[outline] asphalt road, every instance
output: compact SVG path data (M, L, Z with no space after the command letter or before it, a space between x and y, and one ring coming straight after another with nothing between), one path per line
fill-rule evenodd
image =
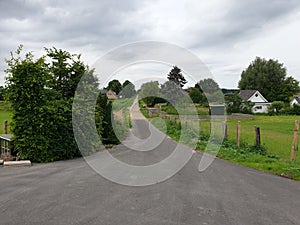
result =
M198 167L202 154L195 153L185 167L172 177L161 183L142 187L135 187L120 185L102 177L89 166L84 159L80 159L43 164L37 164L28 168L0 168L0 225L16 224L61 225L72 224L155 225L166 224L179 225L202 224L239 225L262 224L279 225L300 224L300 183L217 159L213 163L208 169L200 173ZM155 150L143 152L132 150L124 145L117 146L110 151L117 159L135 165L147 165L160 161L172 152L177 143L165 137L162 142ZM142 139L150 136L149 125L142 117L135 116L133 134ZM130 143L133 137L131 136L125 143Z

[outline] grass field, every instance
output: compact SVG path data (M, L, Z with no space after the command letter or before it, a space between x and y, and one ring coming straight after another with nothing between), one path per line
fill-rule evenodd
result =
M255 115L253 120L241 120L241 141L250 145L255 145L255 137L254 126L260 127L261 133L261 142L263 146L267 149L268 153L276 155L284 160L290 160L291 155L291 151L294 129L295 120L300 120L300 116L263 116ZM238 120L227 120L228 128L228 139L234 141L236 140L236 129ZM201 129L205 134L209 134L209 121L201 121ZM300 153L299 155L296 147L296 161L300 163Z
M2 101L0 101L0 134L4 133L4 121L7 120L8 122L8 129L10 128L9 123L11 120L12 114L11 109L9 103ZM8 131L9 133L9 130Z
M241 126L241 147L237 148L236 138L238 119L233 119L227 120L227 140L224 141L218 152L211 152L211 154L215 154L219 157L226 160L250 167L279 175L287 176L300 181L300 155L298 151L299 145L299 138L296 147L296 157L295 161L291 161L291 152L293 136L294 132L295 120L300 120L300 116L276 116L254 115L253 119L246 119L240 120ZM195 130L196 125L200 122L196 120L177 121L173 118L170 120L168 116L164 122L167 127L166 133L172 138L177 141L181 140L184 144L191 146L191 143L198 140L196 148L201 151L205 151L209 139L210 129L210 120L200 120L201 127L200 132ZM260 127L261 137L261 147L255 147L255 126ZM149 118L157 128L162 129L162 120L157 120ZM163 111L175 115L173 107L168 107ZM222 133L221 124L220 125L216 138ZM207 111L203 111L198 115L207 115ZM180 133L183 126L186 134Z

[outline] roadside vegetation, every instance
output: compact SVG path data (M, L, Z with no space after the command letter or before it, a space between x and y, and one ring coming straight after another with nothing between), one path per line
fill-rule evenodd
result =
M239 147L237 143L237 129L238 119L231 119L226 121L227 127L227 137L222 143L219 151L217 153L213 147L211 153L223 159L243 165L291 178L296 180L300 180L300 157L298 152L299 142L295 143L295 159L292 159L291 154L294 133L295 121L300 119L300 106L295 105L291 107L290 100L300 91L299 82L292 77L287 75L287 70L283 65L276 60L270 60L262 59L257 57L242 73L239 85L240 90L257 90L262 93L268 100L274 103L270 105L268 114L253 115L253 119L242 119L247 117L241 117L240 122L240 129ZM227 114L240 113L252 114L252 108L254 104L243 99L238 95L238 90L230 90L222 89L223 93L220 96L219 85L212 79L208 78L199 81L196 85L185 90L192 102L191 104L187 102L184 95L178 94L183 85L177 84L177 88L169 89L164 88L166 84L159 86L158 82L153 81L143 85L141 93L146 92L150 97L141 98L140 104L142 113L159 129L163 131L166 126L167 128L166 134L175 140L195 148L200 151L205 151L209 140L211 131L210 122L206 117L202 117L201 121L194 119L198 116L209 115L209 105L226 105ZM215 143L219 143L220 138L223 134L221 122L219 128L214 137L210 142L216 147ZM255 127L260 127L260 144L256 143ZM180 72L176 75L172 69L168 76L179 76ZM157 110L149 109L151 114L147 115L148 108L155 107L161 110ZM178 106L184 106L183 113L178 111ZM226 91L225 102L223 92ZM201 128L196 130L197 125ZM181 120L177 116L181 115ZM156 98L152 96L160 96ZM197 110L189 110L193 108ZM158 115L161 119L157 119Z
M98 89L99 84L93 69L91 69L81 61L81 54L72 54L66 51L54 47L49 49L45 48L45 55L39 58L35 58L31 52L25 53L22 52L22 46L19 46L16 52L11 52L10 59L5 60L9 68L5 71L7 75L6 82L6 87L0 89L0 100L4 97L10 103L10 107L3 105L0 111L0 119L8 119L10 123L10 131L14 137L14 149L20 159L28 159L34 162L48 162L60 160L70 159L84 155L92 154L99 149L103 145L99 141L99 136L103 144L108 145L118 144L120 142L119 138L125 135L125 126L118 120L113 124L114 119L114 117L119 116L112 113L113 107L113 102L109 100L107 95ZM116 89L119 93L122 88L122 98L131 98L135 93L134 85L128 79L122 86L117 80L110 82L109 90ZM116 100L114 104L121 110L127 100ZM80 151L75 139L74 128L78 139L85 140L84 146L80 146ZM79 82L84 77L83 84L77 92L76 101L74 101L76 89ZM129 114L125 109L120 118L124 118L128 122L129 118ZM113 125L117 128L115 129L120 133L118 137L114 132ZM98 134L91 129L95 124ZM96 105L93 105L94 99L98 94Z
M260 170L288 177L296 180L300 180L300 159L297 153L295 161L291 161L290 158L291 147L293 131L293 122L295 118L291 117L287 117L282 120L268 116L255 116L253 120L242 120L242 135L240 148L238 148L235 140L236 130L236 120L228 121L228 138L224 140L217 155L219 158ZM184 121L181 122L172 120L159 120L151 118L149 119L158 129L163 130L166 124L167 130L166 134L176 141L182 140L184 144L194 147L191 141L197 139L196 149L203 152L206 148L209 140L209 120L201 121L201 129L200 133L193 129L188 129L189 132L181 133L181 127L184 126ZM262 134L262 146L255 146L254 125L255 125L263 121L261 124ZM181 134L188 137L181 138ZM274 126L274 121L279 122Z

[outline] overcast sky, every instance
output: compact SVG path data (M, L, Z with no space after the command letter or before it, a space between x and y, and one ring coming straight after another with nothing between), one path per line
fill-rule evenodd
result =
M38 56L43 53L43 47L50 47L54 46L75 53L81 53L83 61L91 66L95 63L97 59L110 50L124 44L139 41L149 40L169 42L187 49L198 56L208 67L221 87L236 88L242 72L256 56L277 59L286 66L289 75L300 81L300 0L294 0L189 0L185 1L163 0L152 1L132 0L117 1L110 0L0 0L0 33L1 37L0 46L0 85L4 85L5 58L9 58L9 52L15 50L19 44L23 44L26 51L32 51ZM168 67L154 66L148 64L144 67L136 67L128 68L125 74L138 73L146 76L165 76L169 69Z

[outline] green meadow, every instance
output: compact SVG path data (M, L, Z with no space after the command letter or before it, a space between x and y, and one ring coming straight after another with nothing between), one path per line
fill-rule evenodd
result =
M273 154L279 157L284 160L289 161L291 156L291 152L294 130L295 120L300 120L300 116L268 116L254 115L254 118L251 120L240 120L241 128L241 143L246 143L249 145L255 145L255 134L254 127L256 126L260 127L261 139L261 143L263 147L265 147L269 154ZM236 141L238 120L227 120L228 128L228 139L232 141ZM209 133L209 121L201 121L201 131L208 135ZM298 143L296 149L296 161L300 162L300 156L298 153Z
M10 128L9 124L11 120L12 116L12 113L11 108L9 104L10 103L8 103L4 101L0 101L0 134L4 133L4 121L7 120L8 122L8 131L9 133L9 128Z

